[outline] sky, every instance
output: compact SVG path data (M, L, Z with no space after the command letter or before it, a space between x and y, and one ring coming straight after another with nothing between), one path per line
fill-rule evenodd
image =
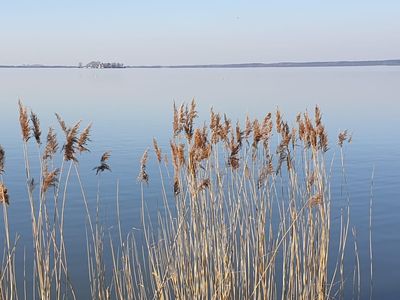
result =
M308 61L388 59L400 59L400 1L339 0L333 1L205 1L131 1L74 0L8 1L0 2L0 65L15 64L63 64L76 65L80 62L86 63L93 60L121 62L128 65L239 63L252 62Z

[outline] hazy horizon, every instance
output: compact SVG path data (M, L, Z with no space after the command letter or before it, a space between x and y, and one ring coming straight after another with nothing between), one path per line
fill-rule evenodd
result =
M143 3L128 1L62 1L55 3L44 1L39 4L25 0L17 3L3 3L0 14L1 38L0 65L33 64L53 64L74 65L94 60L123 62L128 65L161 65L216 64L260 62L366 60L397 59L400 48L398 36L400 3L396 1L337 1L333 3L306 1L299 3L268 3L259 1L250 3L243 1L214 3L208 0L198 3L181 3L177 1Z

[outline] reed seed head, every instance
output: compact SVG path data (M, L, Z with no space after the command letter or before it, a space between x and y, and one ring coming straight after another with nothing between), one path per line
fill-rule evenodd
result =
M87 143L92 140L90 140L90 132L92 124L90 123L82 132L79 137L77 141L78 149L80 153L85 152L90 152L90 151L87 147Z
M71 161L77 162L76 155L76 149L78 141L78 140L77 136L81 121L79 121L71 128L70 128L66 131L65 132L67 133L66 137L66 141L63 147L64 153L64 159L67 161Z
M56 133L55 133L53 128L51 127L50 126L47 136L47 140L45 149L43 155L43 160L48 160L53 158L58 149L58 144L56 136Z
M5 168L5 152L2 146L0 144L0 175L3 174L4 174Z
M319 193L317 194L316 194L310 197L308 201L309 205L310 209L311 208L320 204L322 204L323 198L321 194Z
M28 117L27 108L23 105L21 101L19 100L18 104L19 106L19 120L21 128L22 136L24 142L28 142L30 135L29 119Z
M158 162L160 163L162 159L162 154L161 150L158 145L157 141L154 137L153 139L153 142L154 150L156 154Z
M45 169L43 175L43 179L42 192L44 195L47 191L49 187L54 187L57 185L58 181L59 169L56 169L51 172L48 172L47 169Z
M8 191L4 184L0 182L0 203L7 203L5 204L9 205L9 198Z
M38 145L42 144L41 143L41 134L40 123L39 119L35 113L31 111L31 115L30 116L32 124L32 128L33 135Z
M69 128L67 127L65 122L58 113L55 113L57 119L59 123L61 128L66 136L67 136L69 132Z
M148 149L146 149L142 156L140 163L140 170L138 178L138 180L144 183L148 184L149 178L146 168L147 168L148 154Z
M96 170L96 175L103 172L107 170L107 171L111 171L111 169L108 163L107 163L110 158L112 152L108 151L102 154L100 161L100 165L92 169L95 170Z
M348 137L348 132L349 131L345 130L344 131L339 133L338 138L338 144L341 148L343 145L344 141L346 141Z

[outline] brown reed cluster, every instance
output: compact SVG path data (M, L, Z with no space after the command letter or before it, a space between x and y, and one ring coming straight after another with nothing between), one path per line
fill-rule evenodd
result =
M182 132L184 132L188 140L191 141L193 134L193 130L194 120L197 116L196 105L194 99L193 99L190 106L182 104L178 110L174 103L174 111L173 124L174 136L178 136Z
M103 172L107 170L110 171L111 171L111 169L108 163L108 159L109 160L111 156L111 152L110 151L104 152L100 160L100 165L92 169L96 171L96 175Z
M297 120L299 131L299 139L304 142L307 147L313 149L314 151L318 150L322 150L324 152L328 151L328 139L326 131L324 126L321 121L322 115L318 106L316 106L315 111L315 119L314 126L311 119L307 113L303 113L303 118L300 114L297 116Z
M56 136L54 129L50 126L47 136L46 141L46 145L42 156L43 164L42 183L42 187L41 191L43 195L51 187L55 187L58 183L59 169L57 168L51 171L49 171L50 166L53 159L58 149L58 144Z
M54 187L57 185L58 181L59 170L58 168L54 170L49 172L47 167L46 167L43 172L42 195L43 194L47 192L47 191L50 187Z
M243 142L252 147L252 158L254 162L262 155L263 166L258 170L258 186L261 187L268 177L274 173L279 174L284 164L289 171L293 166L293 150L303 144L304 149L310 149L313 156L319 151L325 153L328 149L328 137L322 121L322 114L319 107L315 107L313 121L307 112L296 116L296 126L291 127L283 118L281 111L277 109L274 123L271 113L267 113L262 120L256 118L251 120L247 115L243 129L238 121L235 127L227 116L216 113L211 108L209 130L205 126L194 128L194 121L197 116L196 104L193 100L190 105L182 105L178 108L174 105L174 119L173 126L174 140L170 142L174 172L174 194L180 194L180 173L184 165L195 182L193 186L202 187L201 180L207 179L198 176L198 170L204 160L205 164L210 157L214 146L215 148L220 142L227 151L227 165L233 170L238 170L242 159L245 154L242 150ZM276 158L271 154L270 143L275 123L275 130L279 137L279 142L275 152ZM159 163L161 160L161 152L155 140L152 141Z
M219 113L213 113L215 112L211 109L210 123L211 137L211 142L212 144L216 144L220 141L228 142L227 141L228 135L230 131L231 127L231 121L224 114L224 118L223 122Z
M208 135L207 128L204 126L203 128L199 128L195 129L194 134L194 142L190 145L189 154L189 172L195 175L198 167L201 162L202 161L209 158L211 153L211 145L208 140Z
M341 148L343 147L343 143L346 141L348 141L348 143L351 143L352 139L351 135L350 137L347 130L345 130L341 132L338 135L338 144Z
M81 121L79 121L72 126L73 127L68 127L65 122L57 112L56 116L61 128L65 135L66 140L62 148L64 152L64 159L67 161L71 161L78 162L76 155L78 153L89 152L89 149L87 148L87 144L90 140L90 131L92 126L91 122L79 135L80 124L81 126Z
M188 299L212 298L219 299L275 299L281 297L285 299L330 299L335 287L331 284L336 282L343 267L343 261L348 226L344 220L341 228L339 257L336 271L328 270L328 254L330 234L330 177L326 168L328 137L318 105L312 114L305 113L299 114L293 123L287 122L279 108L273 113L267 113L261 119L246 117L244 127L238 122L233 122L224 114L220 114L211 109L209 125L195 126L196 104L192 101L191 106L174 107L173 137L170 143L174 173L173 184L175 199L173 210L178 216L171 215L167 195L163 197L166 213L165 219L159 218L160 231L155 234L150 230L146 238L150 257L149 273L154 287L154 298L167 299L171 298ZM159 163L162 155L157 143L154 139L153 144ZM342 133L340 147L348 137Z

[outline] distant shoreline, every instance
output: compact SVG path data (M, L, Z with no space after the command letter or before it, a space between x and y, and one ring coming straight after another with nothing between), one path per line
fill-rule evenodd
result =
M309 62L289 62L267 63L248 63L226 64L204 64L182 65L138 65L126 66L118 68L105 68L108 69L117 69L130 68L143 69L166 68L183 69L188 68L288 68L311 67L350 67L373 66L400 66L400 58L395 60L376 60L354 61L331 61ZM45 68L53 68L86 69L93 69L91 68L68 65L43 65L38 64L34 65L0 65L0 68L28 68L32 69Z

